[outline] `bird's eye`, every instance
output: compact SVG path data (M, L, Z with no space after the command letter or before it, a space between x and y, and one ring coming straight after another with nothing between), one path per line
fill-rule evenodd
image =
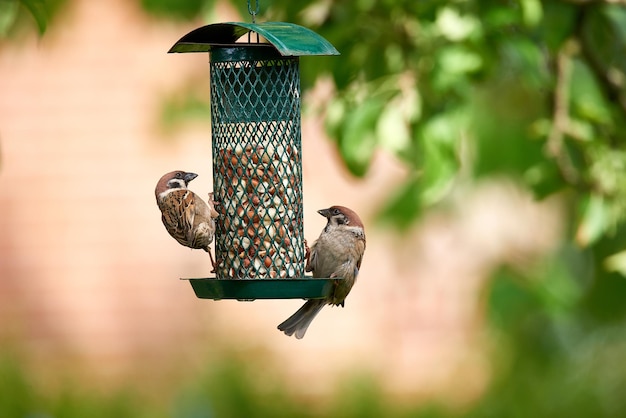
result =
M335 208L332 213L334 214L332 215L339 215L341 213L339 209Z
M183 174L181 172L177 172L175 176L177 179L181 179L183 178Z

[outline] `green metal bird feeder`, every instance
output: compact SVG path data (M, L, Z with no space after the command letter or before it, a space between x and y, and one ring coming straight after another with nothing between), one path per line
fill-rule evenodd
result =
M213 175L214 192L220 214L215 235L216 277L189 279L197 297L211 299L235 299L242 300L302 298L306 299L323 298L332 292L334 279L315 279L305 276L305 249L303 227L303 212L299 57L313 55L338 55L337 50L326 40L311 30L291 23L277 22L254 23L255 13L251 11L253 23L222 23L203 26L188 33L172 46L169 53L208 52L210 57L210 84Z

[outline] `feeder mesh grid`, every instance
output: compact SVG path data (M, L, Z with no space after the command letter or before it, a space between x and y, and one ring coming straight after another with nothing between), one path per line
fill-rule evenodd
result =
M218 279L298 278L304 276L304 258L300 107L300 88L298 57L285 57L280 59L244 61L211 62L211 109L214 189L220 215L215 240L217 266L216 273Z

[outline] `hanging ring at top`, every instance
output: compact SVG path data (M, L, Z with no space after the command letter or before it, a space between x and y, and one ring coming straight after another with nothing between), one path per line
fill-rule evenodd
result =
M259 12L260 8L260 5L259 0L254 0L255 5L255 9L253 12L251 4L251 0L247 0L248 11L249 13L252 17L252 23L256 23L255 21L256 16Z

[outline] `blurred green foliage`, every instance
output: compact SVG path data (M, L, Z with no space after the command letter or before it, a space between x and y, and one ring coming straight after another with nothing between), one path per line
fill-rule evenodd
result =
M389 395L372 374L361 374L346 378L334 387L331 396L325 402L297 395L280 376L280 367L269 369L261 366L264 360L257 355L245 357L227 352L219 354L221 361L217 365L213 354L206 368L183 384L169 382L151 394L139 386L130 384L124 389L106 389L88 381L42 385L28 367L14 356L3 353L0 358L0 416L10 418L126 418L252 418L256 417L303 418L339 417L346 418L443 418L506 417L514 418L567 416L572 417L622 417L625 404L622 394L626 379L621 362L626 345L626 336L621 328L608 328L583 335L576 323L562 317L558 324L551 324L541 312L523 314L523 303L537 306L521 287L513 283L516 279L503 272L502 277L508 284L501 284L498 292L510 293L507 297L517 299L518 330L526 329L533 338L526 339L525 355L520 355L520 347L499 351L501 355L493 360L500 369L486 394L468 406L450 406L434 400L430 402L399 400ZM585 342L572 347L570 341L581 338ZM501 345L513 342L507 339Z

